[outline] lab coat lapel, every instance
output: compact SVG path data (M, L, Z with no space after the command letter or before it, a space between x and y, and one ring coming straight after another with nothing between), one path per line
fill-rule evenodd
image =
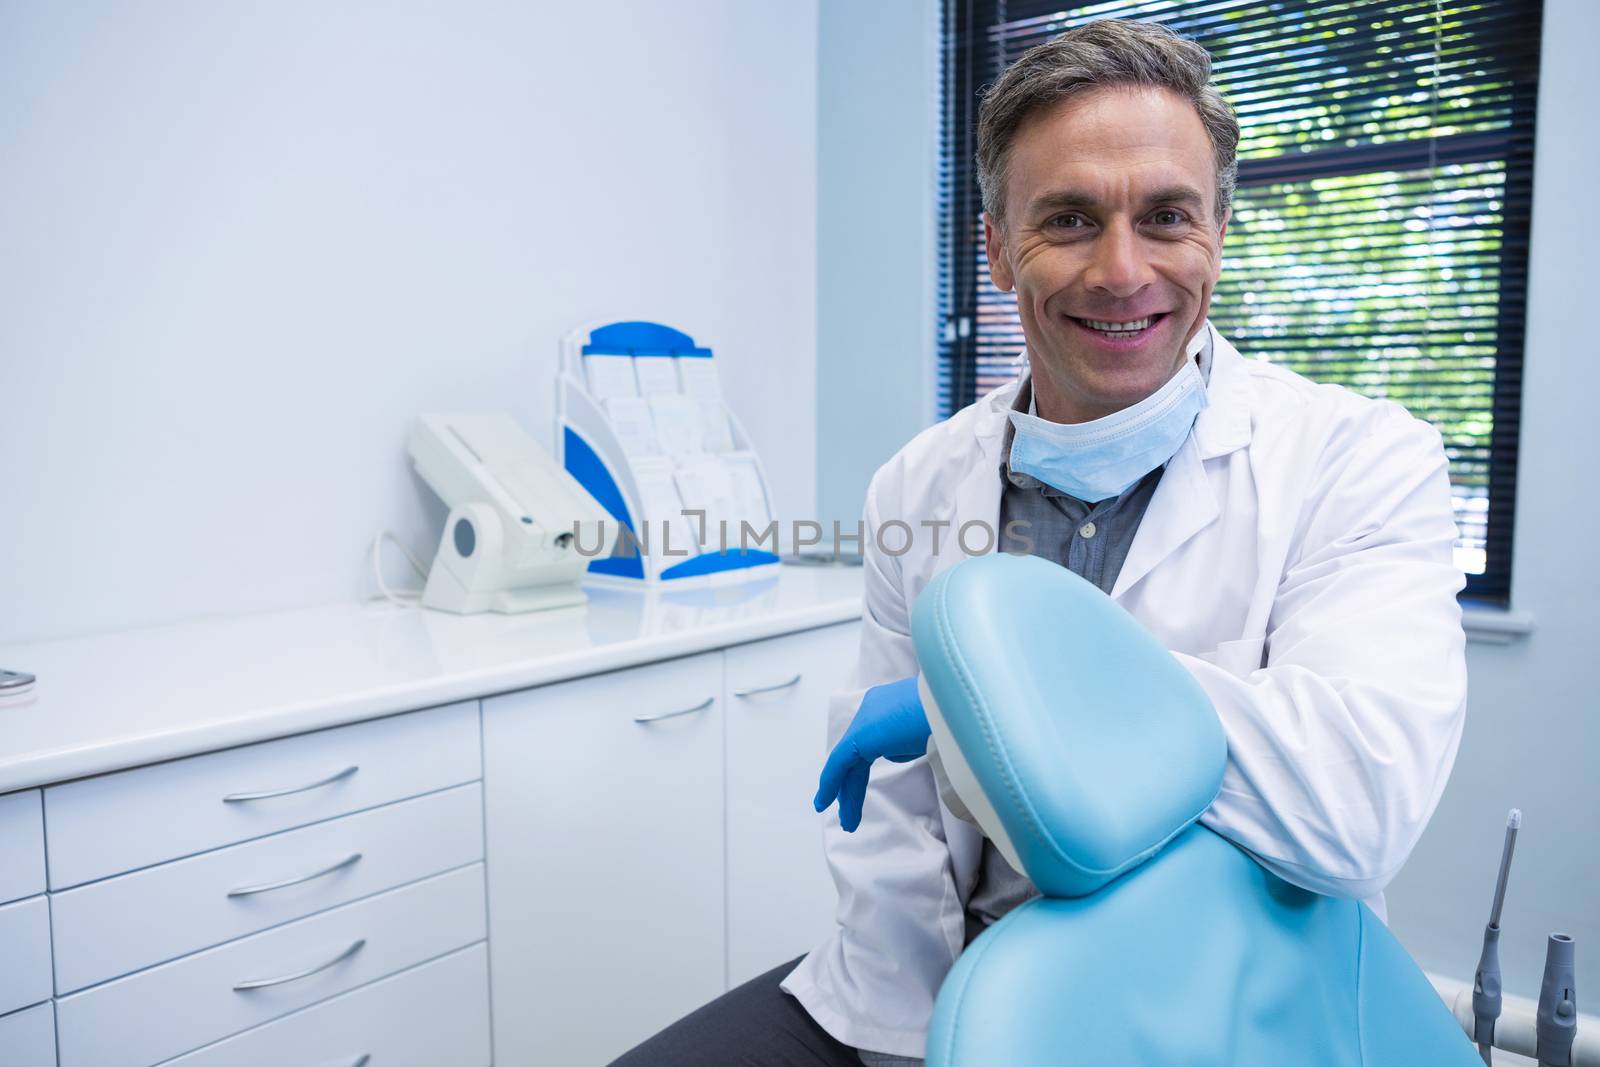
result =
M1192 537L1217 519L1220 513L1201 461L1195 435L1191 433L1167 467L1140 523L1112 592L1112 598L1117 598Z
M1246 371L1242 356L1208 324L1213 336L1211 376L1208 385L1208 406L1201 412L1189 437L1169 462L1139 526L1111 594L1116 599L1220 516L1217 491L1212 485L1206 462L1248 445L1250 430Z

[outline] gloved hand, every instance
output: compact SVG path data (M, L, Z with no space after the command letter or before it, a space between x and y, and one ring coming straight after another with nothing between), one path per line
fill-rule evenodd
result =
M900 764L924 756L931 731L917 689L916 676L868 689L848 728L829 755L822 770L814 803L815 810L822 813L837 797L841 827L852 833L859 825L872 762L881 757Z

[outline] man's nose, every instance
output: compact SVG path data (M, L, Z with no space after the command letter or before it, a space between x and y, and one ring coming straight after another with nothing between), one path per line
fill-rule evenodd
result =
M1084 279L1086 286L1093 290L1099 290L1119 299L1130 298L1153 281L1153 272L1141 249L1139 241L1131 226L1115 223L1106 227L1095 242L1092 258Z

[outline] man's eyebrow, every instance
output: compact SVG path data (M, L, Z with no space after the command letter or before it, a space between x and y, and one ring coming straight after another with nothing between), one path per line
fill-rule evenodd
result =
M1086 192L1069 189L1058 189L1041 194L1033 200L1029 206L1031 215L1043 211L1082 208L1093 208L1099 204L1098 198Z
M1040 194L1029 204L1029 215L1036 215L1043 212L1073 209L1091 209L1100 205L1098 197L1084 191L1069 189L1059 189ZM1192 186L1177 184L1156 189L1142 198L1146 207L1160 204L1180 204L1203 210L1205 200L1203 194Z
M1155 190L1145 198L1148 204L1184 204L1199 208L1204 206L1204 197L1197 189L1186 185L1174 185Z

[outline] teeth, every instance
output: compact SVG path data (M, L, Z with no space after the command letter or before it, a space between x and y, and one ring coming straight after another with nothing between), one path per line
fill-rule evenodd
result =
M1084 324L1093 329L1105 332L1132 332L1146 328L1153 322L1153 318L1149 317L1143 319L1120 323L1083 319Z

